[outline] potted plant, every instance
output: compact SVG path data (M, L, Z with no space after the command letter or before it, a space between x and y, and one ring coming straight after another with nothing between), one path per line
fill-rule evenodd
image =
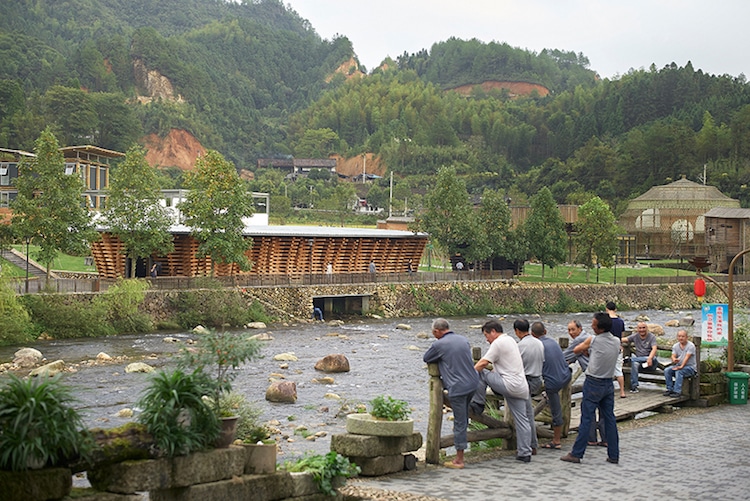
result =
M254 474L273 473L276 469L277 445L275 440L270 439L271 432L267 426L259 421L261 411L250 403L245 396L236 392L223 393L220 400L220 407L223 413L234 415L238 418L236 429L236 439L234 443L245 447L245 474Z
M78 411L68 405L73 399L70 389L61 383L59 375L51 378L31 378L23 380L11 374L8 382L0 390L0 470L22 471L63 465L72 460L88 456L93 443L87 435Z
M212 387L211 381L200 371L188 374L178 369L170 373L161 371L152 376L149 385L137 404L142 410L137 420L146 426L148 431L154 438L157 447L161 453L171 457L188 454L192 452L209 448L219 436L219 421L214 408L205 402L203 397Z
M335 489L339 487L345 483L345 479L358 475L361 470L357 465L350 462L349 459L333 451L323 455L306 454L303 458L293 462L286 461L281 468L290 472L306 472L312 475L312 480L315 484L320 492L329 495L335 495Z
M370 402L371 408L370 413L357 413L347 415L347 433L381 436L410 436L413 432L413 420L409 418L411 411L408 402L381 395L376 397Z
M239 366L260 356L260 343L254 339L235 333L211 329L201 337L196 348L185 348L181 351L178 364L180 368L192 368L194 372L203 374L208 378L209 390L207 395L217 417L223 422L222 426L221 439L215 446L219 447L228 447L234 439L235 428L238 418L229 405L222 405L222 397L231 391L233 380L237 377Z

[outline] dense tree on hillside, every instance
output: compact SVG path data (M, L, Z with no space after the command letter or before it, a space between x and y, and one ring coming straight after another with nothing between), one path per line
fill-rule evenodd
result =
M74 255L82 255L88 251L89 242L98 236L94 229L87 209L81 202L84 186L79 173L66 174L64 157L59 149L59 142L48 127L38 138L34 149L35 157L23 160L19 165L19 176L16 181L18 194L12 205L13 212L12 225L17 236L31 239L40 249L37 258L46 268L48 281L53 261L61 252Z
M127 257L131 260L131 276L135 275L135 260L153 255L166 255L173 250L173 238L169 231L172 221L167 209L161 205L161 194L155 169L146 163L144 150L139 147L133 147L127 152L125 160L113 170L107 196L106 208L102 215L104 224L108 226L109 232L118 237L125 247Z
M192 235L200 242L197 252L198 256L209 256L212 261L211 275L213 276L216 264L235 263L243 270L249 269L251 265L244 253L253 242L243 236L244 225L243 218L250 217L254 212L252 199L232 164L216 151L209 150L205 155L198 158L195 171L189 173L185 181L186 188L191 190L187 199L179 207L185 217L185 224L191 228Z
M567 238L564 221L549 189L544 187L531 199L531 211L528 218L524 224L524 228L530 255L538 260L542 265L542 278L544 278L545 267L553 267L565 261L566 257L566 248Z

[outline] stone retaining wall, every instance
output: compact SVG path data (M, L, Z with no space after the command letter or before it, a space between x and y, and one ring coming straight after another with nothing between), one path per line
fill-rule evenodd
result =
M351 295L370 295L369 312L388 318L429 316L435 311L448 311L452 308L471 306L476 310L489 309L508 312L547 312L580 311L594 307L603 308L606 301L614 300L620 310L670 309L698 309L700 305L693 293L692 284L634 285L583 285L523 283L511 281L459 281L427 283L376 283L336 285L238 288L233 293L240 294L249 304L257 300L264 306L270 315L285 320L310 319L313 297ZM175 315L169 299L182 292L174 290L149 290L141 309L157 322L170 319ZM742 307L750 305L750 283L735 284L735 307ZM709 286L709 293L703 302L726 302L726 298L713 286ZM93 293L77 293L81 300L90 300Z

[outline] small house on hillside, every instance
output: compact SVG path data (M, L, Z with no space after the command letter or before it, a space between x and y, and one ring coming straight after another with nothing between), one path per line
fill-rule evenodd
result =
M290 158L261 158L257 160L257 167L261 168L278 169L286 173L289 177L294 178L301 176L306 176L312 170L317 169L328 170L332 175L336 173L337 160L334 158L305 159L288 157Z

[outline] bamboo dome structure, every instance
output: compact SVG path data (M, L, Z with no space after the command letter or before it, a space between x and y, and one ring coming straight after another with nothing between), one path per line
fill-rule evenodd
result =
M666 185L652 187L644 194L632 200L620 218L620 225L629 233L636 236L636 252L639 257L656 258L690 257L707 253L705 237L705 213L714 208L740 208L740 202L721 193L716 187L696 183L684 178Z

